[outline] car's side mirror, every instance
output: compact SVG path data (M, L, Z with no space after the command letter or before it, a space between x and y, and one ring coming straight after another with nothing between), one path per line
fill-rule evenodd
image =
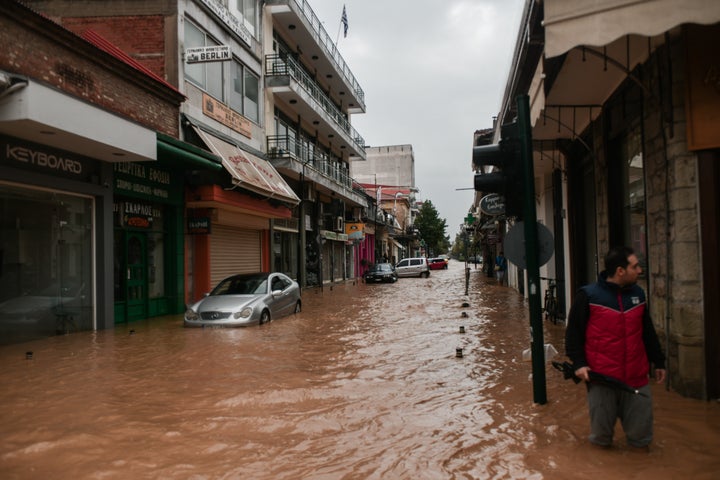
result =
M270 293L274 296L277 296L282 294L282 290L274 290Z

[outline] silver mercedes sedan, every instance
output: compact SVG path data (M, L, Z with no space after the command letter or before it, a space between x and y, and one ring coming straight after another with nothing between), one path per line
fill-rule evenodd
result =
M282 273L266 273L240 274L223 279L213 290L197 303L188 306L184 316L184 326L189 327L237 327L255 324L262 324L301 310L301 293L298 283Z

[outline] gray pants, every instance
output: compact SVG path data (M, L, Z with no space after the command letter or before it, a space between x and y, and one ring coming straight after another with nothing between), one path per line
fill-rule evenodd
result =
M590 442L602 446L608 446L612 445L615 422L619 418L626 436L628 444L634 447L645 447L651 443L653 436L653 418L651 392L649 384L637 390L642 394L634 394L600 384L588 384L588 401L591 427Z

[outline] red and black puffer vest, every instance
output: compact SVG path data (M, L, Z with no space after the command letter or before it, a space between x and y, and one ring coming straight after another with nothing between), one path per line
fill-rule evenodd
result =
M588 296L590 315L586 326L585 349L586 359L591 370L620 380L637 389L648 384L649 364L643 340L643 319L647 307L645 293L639 286L635 285L623 288L607 281L602 275L597 282L582 288Z

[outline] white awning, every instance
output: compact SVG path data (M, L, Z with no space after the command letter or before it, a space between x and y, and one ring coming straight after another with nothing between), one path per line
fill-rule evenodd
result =
M290 187L270 163L223 140L205 132L200 128L192 126L213 153L220 157L223 165L232 176L234 183L243 188L263 195L296 205L301 201Z
M0 133L39 143L107 162L153 161L157 159L157 136L155 131L102 109L90 103L30 79L6 73L0 71L0 75L6 83L15 82L12 86L3 91L0 106Z
M543 66L543 62L538 62L538 65L532 80L529 91L530 115L530 120L531 126L535 125L538 118L544 109L545 105L544 77Z
M720 1L714 0L544 0L545 54L546 58L560 55L579 45L596 46L603 46L627 34L635 34L645 36L655 36L684 23L693 23L707 25L720 22Z
M390 242L394 245L399 249L401 250L405 250L405 247L395 240L396 239L390 238Z

